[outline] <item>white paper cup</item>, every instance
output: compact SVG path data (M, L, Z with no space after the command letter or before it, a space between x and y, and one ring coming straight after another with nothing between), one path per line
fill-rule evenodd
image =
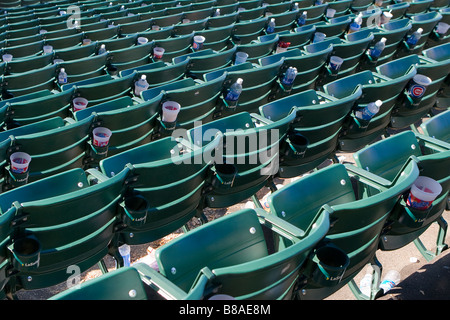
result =
M74 112L81 110L86 108L88 104L88 100L84 98L80 97L76 97L78 98L73 99L72 104L73 104L73 108Z
M441 35L445 35L450 27L450 25L446 23L442 22L439 22L436 27L436 32Z
M420 210L424 210L428 209L436 198L442 191L442 186L438 182L431 178L423 176L419 176L415 181L411 187L410 193L407 200L407 205L413 208Z
M91 40L89 39L83 39L82 45L83 43L83 45L87 45L91 44Z
M149 39L148 41L148 38L144 37L138 37L137 40L138 44L141 45L148 43Z
M45 54L52 53L53 49L54 48L50 45L44 45L43 47L43 51Z
M92 142L94 146L100 147L104 147L108 145L110 137L111 137L112 133L108 128L102 127L98 127L93 130L93 140Z
M328 8L326 12L326 17L329 18L333 18L336 12L336 10L331 8Z
M172 123L176 121L176 119L181 107L180 104L174 101L167 101L163 103L162 108L162 121L165 122Z
M11 54L4 54L3 56L2 54L2 59L4 62L8 62L12 61L13 57Z
M162 59L163 55L165 51L165 49L161 47L155 47L153 50L153 55L154 59Z
M326 34L320 32L316 32L314 38L313 43L321 42L322 41L326 38Z
M26 172L28 169L29 164L31 160L31 156L29 154L22 152L14 152L10 157L11 166L10 167L12 172L19 174Z
M200 50L203 46L203 44L206 39L205 37L201 36L194 36L194 40L193 47L194 50Z
M235 56L235 65L241 64L246 62L247 58L248 58L248 54L244 52L240 51L241 52L237 52Z

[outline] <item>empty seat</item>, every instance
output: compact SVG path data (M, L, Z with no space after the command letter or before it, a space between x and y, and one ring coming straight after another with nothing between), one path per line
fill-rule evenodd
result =
M169 234L182 227L195 216L200 217L201 213L198 209L203 197L206 175L211 162L212 150L217 147L221 140L220 136L201 148L195 149L186 144L179 144L179 139L168 137L134 148L107 158L100 162L100 168L106 176L111 177L122 174L121 172L131 170L133 174L124 195L124 200L121 204L122 210L120 215L126 227L117 231L115 240L111 245L112 249L116 251L116 256L120 259L117 248L122 242L130 245L146 243L157 240Z
M280 99L260 107L260 115L273 121L277 121L290 113L295 113L295 118L283 142L280 146L280 165L277 175L282 178L289 178L298 176L316 168L328 159L334 159L338 140L345 122L356 100L360 98L362 91L359 87L354 89L356 90L347 96L343 96L338 99L331 97L319 91L309 90Z
M211 190L206 194L205 205L212 208L224 208L235 204L251 197L267 183L278 170L279 144L284 138L295 115L291 113L277 121L265 121L252 116L247 112L241 112L193 128L188 131L188 137L192 144L200 147L212 140L216 132L224 133L225 143L216 153L214 165L210 172Z
M449 188L450 176L444 168L448 167L450 151L448 144L443 144L436 140L423 138L419 135L415 135L412 131L406 131L382 140L373 144L354 154L355 163L359 167L374 174L390 181L399 176L401 169L408 160L415 162L420 170L420 176L428 177L435 180L442 186L442 190L428 210L416 210L406 204L409 190L400 198L384 231L380 246L381 250L394 250L402 247L411 242L415 242L421 250L424 257L428 259L438 254L445 248L444 239L441 235L446 232L447 225L441 216L447 204ZM437 239L436 250L434 254L426 250L420 243L419 237L426 231L433 222L438 222L440 229ZM365 190L370 193L370 187Z
M372 142L383 135L391 120L391 113L398 99L407 84L417 72L412 65L406 71L396 74L392 74L391 77L382 75L368 71L361 72L345 77L324 85L324 92L336 98L344 97L354 92L356 87L361 86L363 95L357 100L354 108L347 121L343 132L339 139L339 149L342 151L355 151ZM370 103L378 101L376 100L381 100L382 104L379 111L372 117L368 123L360 120L357 116L356 112Z
M52 286L67 280L67 268L76 265L78 271L83 272L101 261L108 253L108 244L112 240L116 218L117 203L122 191L123 184L128 173L127 169L108 180L100 180L98 174L93 177L81 169L73 169L4 193L0 195L0 203L3 214L1 218L1 225L5 227L19 217L23 218L25 211L27 219L13 227L3 228L9 236L14 249L8 253L7 259L9 267L15 271L9 275L8 295L12 298L19 289L30 290Z
M314 251L309 264L305 268L304 274L307 278L298 295L298 299L324 299L352 281L354 277L373 259L378 249L378 245L382 230L394 207L399 196L409 189L419 173L417 165L413 161L401 169L402 174L392 181L377 180L368 174L362 173L348 165L335 164L319 170L297 180L290 184L285 186L271 194L268 199L270 213L300 229L310 228L310 218L327 211L331 219L337 218L332 224L325 238L329 241L327 245ZM369 196L358 191L366 186L374 185L375 193Z
M249 299L269 300L282 299L290 299L294 296L293 291L297 280L302 274L300 270L306 261L306 257L320 241L329 226L327 214L314 216L310 222L315 226L305 230L289 227L274 217L267 216L262 212L247 209L232 213L197 228L157 249L156 253L160 274L143 264L137 264L136 268L141 271L144 281L150 281L155 284L159 293L170 299L183 299L206 300L217 294L224 294L238 300ZM273 245L270 236L266 239L265 234L273 235L276 240ZM276 245L277 240L285 241L283 245ZM193 243L202 248L201 250L194 249ZM269 249L274 245L274 249Z

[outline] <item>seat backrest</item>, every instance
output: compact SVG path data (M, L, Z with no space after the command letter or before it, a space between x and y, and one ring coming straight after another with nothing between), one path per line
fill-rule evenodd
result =
M15 275L24 289L33 289L51 286L67 279L67 267L74 264L80 267L81 273L100 261L107 254L108 246L114 234L113 226L116 220L117 209L116 205L123 191L123 184L129 172L125 170L111 179L107 179L96 184L90 185L90 180L82 169L73 169L1 194L0 202L7 215L12 214L16 217L28 217L10 229L13 243L26 235L32 235L41 246L39 265L34 270L18 266L13 262L19 272Z
M437 139L450 143L450 111L445 111L423 122L420 126L422 129L424 134Z
M13 150L24 152L28 153L32 158L30 165L29 181L33 181L54 173L76 167L80 167L85 153L85 144L89 138L92 118L88 118L84 120L49 130L26 135L15 136L12 144ZM58 136L57 140L54 136Z
M138 271L134 268L130 267L124 267L105 274L96 278L83 283L78 287L70 288L50 298L49 300L147 300L147 295Z
M225 75L210 81L200 83L196 85L181 89L175 90L169 90L165 91L163 99L166 100L179 102L181 105L180 111L177 117L177 121L182 128L188 128L192 127L194 121L206 121L206 119L216 107L218 97L222 92Z
M127 76L122 77L106 81L102 81L98 83L76 85L76 94L88 100L89 104L93 105L113 99L121 96L131 91L134 81L135 75L134 73Z
M421 155L420 147L414 133L411 131L406 131L372 144L354 154L355 161L358 166L370 172L392 181L397 175L400 169L411 155L417 156Z
M69 114L69 110L74 90L68 90L59 93L55 93L50 95L46 95L42 97L31 98L24 101L11 102L8 107L7 112L7 125L25 125L30 123L37 122L52 117L59 116L63 118L67 117Z
M252 211L248 210L228 215L216 220L208 222L207 227L197 229L173 240L164 246L156 249L156 257L160 271L164 276L184 290L188 292L198 274L202 268L206 266L212 270L218 268L230 266L247 262L266 256L268 253L264 237L263 231L256 215ZM191 258L185 259L186 255Z
M309 175L290 184L271 194L268 199L270 210L280 217L303 230L308 230L313 217L324 204L335 205L354 201L355 197L350 180L344 166L340 165L334 165L329 167L322 169L315 174ZM292 199L298 199L300 195L303 204L300 208L297 202Z

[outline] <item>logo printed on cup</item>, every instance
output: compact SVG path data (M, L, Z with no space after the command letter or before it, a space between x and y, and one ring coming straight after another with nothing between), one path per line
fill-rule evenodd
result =
M425 88L423 86L419 85L412 85L410 89L410 94L414 97L418 98L422 97L425 91Z
M416 74L413 78L410 86L408 90L408 92L411 96L413 98L417 99L422 98L426 90L426 87L432 83L432 80L428 77L420 74Z

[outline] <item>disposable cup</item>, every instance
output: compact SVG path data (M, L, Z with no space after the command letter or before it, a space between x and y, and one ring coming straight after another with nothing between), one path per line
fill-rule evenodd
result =
M203 44L206 39L205 37L201 36L194 36L194 40L193 47L194 50L200 50L203 46Z
M186 18L182 20L182 23L189 23L190 21L191 20Z
M144 37L138 37L137 40L138 44L140 45L148 43L149 39L148 41L148 38Z
M11 171L18 174L26 172L28 170L29 164L31 160L31 156L29 154L22 152L14 152L10 157L11 167Z
M126 244L124 244L118 248L119 250L119 252L123 258L125 267L129 267L130 265L130 246Z
M331 56L330 59L329 66L331 70L335 72L339 71L340 68L343 62L343 59L337 56Z
M102 127L98 127L93 130L93 145L99 147L104 147L108 145L110 137L111 137L112 133L108 128Z
M415 181L411 187L409 195L407 201L408 206L418 210L427 210L432 204L432 203L442 191L442 186L438 182L431 178L423 176L419 176Z
M235 65L241 64L246 62L247 58L248 58L248 54L244 52L240 51L241 52L237 52L235 56Z
M441 35L445 35L450 27L450 25L446 23L442 22L439 22L436 27L436 32Z
M320 32L316 32L313 40L313 43L321 42L322 41L326 38L326 34Z
M47 33L47 30L43 29L40 29L39 32L39 34L43 34Z
M165 49L161 47L155 47L153 50L154 58L156 59L160 59L162 58L165 51Z
M87 45L91 44L91 40L89 39L83 39L82 45L83 43L83 45Z
M383 12L383 13L380 17L380 24L384 24L388 23L393 16L391 13L387 12Z
M152 29L153 31L157 31L161 29L160 28L158 25L152 25Z
M428 77L424 75L418 74L416 74L413 78L409 87L408 91L411 97L415 99L419 99L423 97L425 93L426 89L432 82L432 80Z
M329 18L333 18L336 12L336 10L331 8L328 8L326 12L326 17Z
M162 121L165 122L171 123L175 122L178 114L180 110L181 106L180 104L174 101L167 101L163 103L162 108Z
M62 63L65 61L62 59L54 59L53 62L55 64Z
M53 49L54 48L50 45L44 45L43 48L43 52L47 54L48 53L52 53Z
M3 54L2 56L2 60L5 62L9 62L12 61L13 57L11 54Z
M73 99L72 104L73 102L73 109L75 112L79 110L85 109L86 108L88 104L88 100L84 98L80 97L76 97L78 98Z

